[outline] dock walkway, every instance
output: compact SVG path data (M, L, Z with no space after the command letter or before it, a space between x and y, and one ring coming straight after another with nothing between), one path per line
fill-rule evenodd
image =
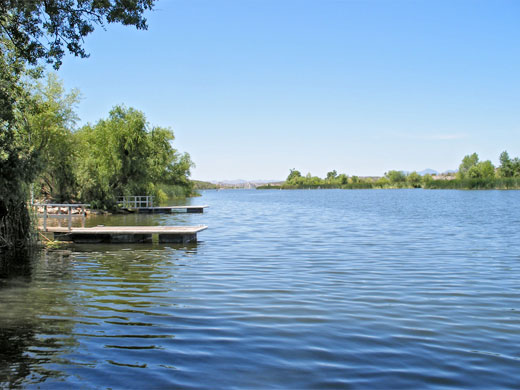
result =
M53 233L54 239L62 241L72 241L75 243L152 243L153 235L158 235L158 239L159 243L185 243L197 241L197 233L208 228L204 225L198 226L99 226L86 228L47 227L45 231L42 226L40 230Z
M188 213L203 213L204 208L208 207L207 205L193 206L194 205L174 206L162 207L158 206L154 206L154 196L131 196L122 196L117 199L118 204L121 209L127 211L127 212L152 214L157 213L170 213L184 210Z
M209 207L206 205L202 205L198 206L178 206L156 207L123 207L122 209L129 212L141 213L145 214L166 213L178 212L183 210L187 213L203 213L205 207Z

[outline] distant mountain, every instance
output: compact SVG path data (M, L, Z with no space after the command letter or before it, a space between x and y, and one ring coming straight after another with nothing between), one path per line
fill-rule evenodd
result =
M236 189L254 189L260 186L266 185L268 184L279 185L284 181L276 180L266 180L262 179L258 180L249 180L249 181L241 179L234 180L222 180L216 181L216 180L209 182L217 188Z
M233 185L244 184L248 182L248 181L241 179L237 179L235 180L216 180L210 181L211 183L218 184L224 184Z
M435 170L431 169L426 169L419 172L417 173L422 176L429 174L432 175L437 175L439 172Z
M284 180L252 180L249 182L260 184L277 183L284 182Z

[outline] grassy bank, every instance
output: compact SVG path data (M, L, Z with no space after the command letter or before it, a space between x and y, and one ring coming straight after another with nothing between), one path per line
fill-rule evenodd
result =
M516 177L517 178L508 178L486 179L482 178L470 179L438 180L433 180L424 184L423 188L430 189L457 189L478 190L501 189L520 189L520 178Z

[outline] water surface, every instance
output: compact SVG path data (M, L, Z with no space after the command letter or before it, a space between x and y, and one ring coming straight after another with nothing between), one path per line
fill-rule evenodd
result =
M88 224L155 224L160 225L207 224L211 228L199 234L199 243L182 246L146 245L78 245L68 250L36 255L29 271L0 280L0 387L51 388L104 388L261 389L390 388L518 388L520 381L520 191L341 190L263 191L208 191L190 203L211 205L204 214L142 215L91 218Z

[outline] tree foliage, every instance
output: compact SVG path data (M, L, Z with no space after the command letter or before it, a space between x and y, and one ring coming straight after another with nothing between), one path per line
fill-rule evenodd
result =
M422 183L423 179L418 173L414 171L407 176L406 177L406 181L411 187L416 188L420 188Z
M75 90L66 93L62 84L55 73L50 73L45 83L39 82L35 84L32 96L36 107L28 117L31 134L31 148L37 153L40 173L35 188L37 192L58 202L69 202L74 197L76 182L74 167L77 152L73 137L73 131L77 118L75 107L79 99L79 91Z
M478 164L479 160L477 153L472 153L474 154L464 156L463 160L459 166L458 173L458 177L462 179L463 178L465 178L469 171Z
M337 178L338 175L336 170L335 170L328 172L326 178L328 181L332 181Z
M392 170L386 173L385 172L385 177L389 180L391 184L398 184L406 182L406 176L404 172L395 170Z
M144 114L136 109L117 106L111 110L107 119L101 120L94 125L86 125L75 134L76 141L80 148L77 166L77 175L80 189L78 196L84 201L94 203L95 206L109 208L114 206L118 197L125 195L152 195L165 197L166 193L160 185L167 187L176 185L184 188L183 195L190 195L192 187L188 179L192 162L187 154L181 155L171 146L174 136L170 129L155 127L150 130Z
M501 153L499 160L500 160L500 165L498 169L498 174L501 178L505 178L520 177L520 158L516 157L512 159L510 158L508 153L505 151Z
M289 184L297 184L299 180L302 177L301 172L295 169L291 169L286 181Z
M29 184L34 178L38 171L37 155L30 145L30 129L28 124L27 115L34 107L33 102L29 93L25 77L27 73L22 62L5 49L11 44L0 36L0 179L0 249L6 249L14 251L26 247L30 237L30 219L25 203L28 194Z
M84 38L94 31L95 26L103 26L107 23L120 23L124 25L132 25L139 29L147 29L146 20L143 16L144 11L152 9L155 0L3 0L0 4L0 27L4 36L12 42L17 55L29 63L35 65L41 59L53 64L57 70L60 66L66 49L76 56L85 57L89 55L82 46Z

